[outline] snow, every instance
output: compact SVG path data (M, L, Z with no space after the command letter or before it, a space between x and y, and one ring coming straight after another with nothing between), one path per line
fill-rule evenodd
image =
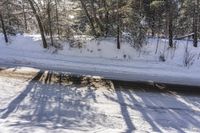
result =
M159 39L158 51L156 52L158 38L149 38L146 45L139 51L138 51L132 47L128 43L122 42L120 51L116 47L116 43L114 38L103 38L96 40L90 39L86 35L85 38L81 37L81 39L85 42L83 48L71 48L67 42L61 42L64 46L63 50L60 50L55 53L55 49L50 49L46 50L42 48L41 40L39 35L30 35L26 34L24 35L18 35L15 37L10 37L10 44L5 44L4 40L2 35L0 35L0 63L2 67L11 66L23 66L32 67L51 70L64 71L76 74L81 74L99 76L106 78L113 79L131 81L138 81L159 82L175 84L194 85L200 85L200 74L200 59L199 61L200 53L200 48L192 48L192 42L187 40L179 41L175 41L176 45L176 49L169 49L167 43L167 39ZM191 58L191 65L186 67L184 64L185 48L188 45L188 50L190 54ZM158 60L162 54L166 61L164 62Z
M57 73L45 72L36 69L22 68L18 68L14 72L11 67L9 70L1 70L0 75L0 132L5 133L44 133L87 132L98 132L102 133L113 132L131 132L133 131L137 133L146 132L168 132L172 133L181 132L188 132L196 133L200 132L200 99L199 95L190 94L171 91L156 91L149 88L142 88L139 86L133 87L131 86L125 87L117 83L99 78L95 79L88 79L84 76L80 82L67 74L61 79L65 82L58 82ZM14 76L17 73L25 76L21 77L21 78ZM1 74L9 72L10 76ZM32 78L29 78L30 74Z

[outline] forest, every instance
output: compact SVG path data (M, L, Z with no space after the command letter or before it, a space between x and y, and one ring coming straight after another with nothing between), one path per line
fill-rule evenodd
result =
M200 28L200 0L0 0L0 133L122 133L200 133Z
M0 32L4 33L5 42L8 42L8 35L15 35L19 33L28 33L32 34L39 33L42 39L43 47L46 48L53 46L57 46L56 41L59 39L68 41L72 43L77 40L73 36L82 35L88 35L96 38L105 37L116 37L116 48L120 49L122 40L126 40L134 47L138 49L142 47L147 37L167 38L169 47L174 47L174 39L179 39L192 38L194 47L198 47L199 31L199 23L200 19L199 8L199 0L0 0L0 18L1 22L0 27L1 27Z

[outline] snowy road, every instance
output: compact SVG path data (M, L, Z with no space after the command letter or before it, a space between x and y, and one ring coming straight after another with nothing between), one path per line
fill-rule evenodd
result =
M107 79L119 80L128 81L136 81L154 82L174 84L200 86L200 81L199 71L192 71L192 72L188 69L169 66L158 62L147 62L145 63L138 61L132 63L124 61L114 60L95 58L76 57L72 56L66 57L63 59L59 59L55 57L50 56L50 58L46 57L45 59L45 55L41 55L41 57L30 55L26 57L20 54L16 55L11 54L5 54L1 53L2 55L0 58L0 67L19 67L23 66L28 67L32 67L45 70L52 70L64 72L69 72L73 74L88 75L99 76L103 77Z
M47 133L82 132L133 132L131 131L140 132L193 132L200 133L200 92L193 93L195 94L155 89L150 86L142 86L134 84L125 84L122 82L108 80L104 80L98 77L94 78L86 77L74 77L70 75L47 71L44 72L39 70L28 68L9 68L0 70L0 132L3 133Z

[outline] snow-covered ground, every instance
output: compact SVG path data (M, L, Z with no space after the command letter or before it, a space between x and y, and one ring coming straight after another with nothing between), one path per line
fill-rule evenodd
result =
M140 133L145 132L168 132L173 133L177 132L200 133L200 99L199 94L190 94L171 91L164 91L153 90L149 88L142 88L138 86L134 87L133 86L125 87L118 83L107 80L103 80L98 77L94 79L84 77L80 78L72 77L69 75L62 75L60 79L59 74L48 72L43 72L35 69L25 68L11 68L4 70L0 70L0 133L41 133L92 132L112 133L123 132L132 132L132 131Z
M175 41L176 45L176 49L169 49L167 44L167 40L163 39L152 38L147 40L147 44L139 52L133 48L128 44L123 42L119 51L116 47L116 43L114 38L101 39L97 40L89 40L86 36L85 42L83 48L71 48L68 43L63 43L64 47L63 49L56 52L52 49L46 50L42 48L40 37L39 35L18 35L15 37L10 37L10 43L5 45L2 34L0 37L0 66L8 67L11 66L28 66L43 69L55 70L60 71L65 71L73 73L80 74L97 75L106 78L130 81L146 81L153 82L151 81L159 82L179 84L196 85L200 85L200 58L200 48L192 48L192 41ZM188 56L185 56L185 49L188 45ZM188 60L189 64L193 64L186 67L184 61ZM160 61L160 57L165 58L165 62Z

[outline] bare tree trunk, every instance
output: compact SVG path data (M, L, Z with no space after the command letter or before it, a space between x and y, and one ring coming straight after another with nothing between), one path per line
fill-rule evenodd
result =
M60 35L59 22L58 9L58 2L59 1L55 0L56 8L56 15L57 29L57 35L59 36Z
M199 4L199 0L196 0L195 3L193 17L193 34L194 32L193 39L193 46L196 47L198 46L198 16Z
M117 29L117 49L120 49L120 26L118 24Z
M6 44L7 42L8 44L8 39L5 27L3 17L3 16L0 12L0 18L3 32Z
M25 9L25 4L23 0L23 11L24 23L24 27L26 32L28 30L27 26L28 28L27 23L27 19Z
M119 7L119 0L118 0L117 7L117 49L120 49L120 20Z
M169 45L171 47L173 47L173 17L172 4L171 0L167 0L167 4L166 2L167 6L166 4L167 12L168 26L168 31Z
M172 47L173 47L173 20L171 14L169 17L169 46Z
M40 29L40 33L42 38L43 43L43 47L46 48L48 47L45 36L44 32L43 25L39 16L34 6L34 4L32 0L28 0L29 3L35 16L38 23L39 29Z
M94 36L97 36L97 32L96 32L93 19L91 18L86 6L83 0L80 0L81 4L83 8L90 23L92 30Z
M47 7L48 5L47 9L48 19L49 31L50 35L51 45L52 47L54 45L53 36L52 28L51 15L51 6L50 8L51 4L51 0L48 0L48 4Z

